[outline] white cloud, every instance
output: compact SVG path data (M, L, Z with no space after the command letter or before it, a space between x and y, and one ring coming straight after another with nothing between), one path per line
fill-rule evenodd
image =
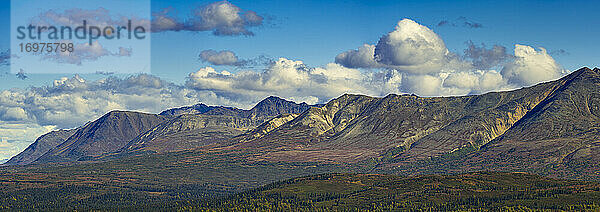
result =
M225 96L235 101L251 102L255 102L266 96L275 95L291 99L310 99L314 102L315 98L320 102L327 101L332 98L347 93L361 93L371 95L381 95L388 92L386 85L391 79L396 80L397 78L390 77L383 78L375 84L377 75L373 74L364 74L360 71L355 69L346 68L338 64L330 63L323 67L312 68L307 66L301 61L295 61L284 58L280 58L263 72L244 71L233 74L226 72L218 72L210 67L203 68L195 72L190 74L186 85L191 88L212 91L221 96Z
M108 10L104 8L100 8L93 10L74 8L76 9L69 9L62 12L58 12L53 10L49 10L42 13L33 19L32 24L36 25L45 26L70 26L72 27L82 25L85 19L87 25L93 26L97 26L103 28L107 26L115 25L117 22L117 20L113 20L110 15Z
M74 44L73 50L72 52L66 51L58 51L50 53L47 53L42 56L43 59L52 60L60 63L64 63L80 65L86 61L95 61L102 57L108 56L127 57L131 56L133 50L130 48L119 47L119 50L116 52L111 52L102 46L98 41L94 41L91 45L87 42L84 43ZM64 43L72 43L72 41L68 41Z
M514 56L507 53L506 51L506 47L498 45L494 45L493 47L488 50L484 44L480 46L475 45L472 41L467 41L467 49L464 50L465 56L466 58L470 59L474 67L478 69L489 69L497 66L502 65L510 59L514 59Z
M0 121L0 161L6 160L19 153L32 143L36 138L42 135L55 129L55 126L41 126L37 124L33 123L26 124L10 122Z
M440 71L447 62L447 57L449 53L443 41L438 35L428 28L409 19L404 19L397 23L395 30L382 37L377 44L374 51L375 60L379 63L401 70L414 73L430 73Z
M402 85L403 89L411 93L414 93L425 96L435 96L440 94L442 84L442 80L440 77L428 75L408 75L403 78Z
M388 33L380 38L376 45L365 44L356 50L350 50L337 55L335 62L349 68L382 68L395 69L404 72L414 74L429 74L458 69L465 69L471 68L471 64L461 61L456 54L449 52L442 39L432 30L409 19L404 19L399 21L394 31Z
M335 57L335 62L349 68L372 68L380 66L375 60L374 56L375 54L375 45L364 44L364 45L360 47L356 50L350 50L346 52L341 53Z
M28 118L27 114L25 110L19 107L9 107L7 108L6 108L2 111L0 111L1 116L0 116L2 120L13 121L25 120Z
M527 86L528 85L532 85L536 83L551 80L561 77L562 69L560 66L546 51L546 49L542 48L537 52L533 47L516 44L514 52L516 59L510 63L506 64L502 70L502 75L506 77L509 82L519 85Z
M207 62L213 65L229 65L238 66L243 64L243 61L240 61L234 52L225 50L220 51L210 50L205 50L201 52L199 56L202 61Z
M0 121L19 121L19 123L34 123L42 126L55 125L61 128L72 128L94 119L112 110L131 110L156 113L168 108L179 106L195 104L199 102L210 104L222 104L236 106L245 106L216 95L211 91L201 91L187 88L167 82L154 76L142 74L124 78L110 77L95 81L88 81L76 75L70 78L65 77L54 81L52 86L33 87L25 89L14 89L0 91Z
M478 94L486 92L512 89L558 78L565 73L558 64L544 49L537 51L532 47L517 44L513 55L508 54L505 47L496 45L489 49L484 45L479 46L467 41L467 47L464 51L464 56L451 52L447 49L442 39L432 30L409 19L402 19L397 25L393 31L382 36L376 45L365 44L357 49L344 52L336 56L335 62L345 67L352 68L362 68L366 70L395 70L402 79L400 84L396 83L400 92L407 92L427 96ZM502 69L500 73L495 68ZM387 87L388 91L395 89Z
M245 11L227 1L219 1L195 9L192 13L192 17L187 18L185 22L181 21L169 14L170 10L166 9L159 13L153 13L152 30L154 32L171 31L212 31L213 34L219 36L228 36L245 35L250 36L254 34L248 28L262 25L264 18L253 11Z

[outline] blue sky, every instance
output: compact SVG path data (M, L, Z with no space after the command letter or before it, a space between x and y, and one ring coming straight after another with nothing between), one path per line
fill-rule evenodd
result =
M177 1L143 0L130 1L104 0L83 1L65 0L60 1L20 0L15 3L20 11L11 17L11 1L3 0L0 4L0 125L0 162L20 152L42 134L56 129L77 127L112 110L132 110L153 113L169 108L200 103L248 108L265 97L273 95L299 102L322 103L346 93L357 93L374 96L384 96L391 93L412 93L422 96L468 95L515 89L559 78L583 66L600 67L600 36L600 21L597 17L598 2L594 1L277 1ZM121 16L152 25L152 33L148 32L148 43L121 40L117 41L99 40L95 48L81 47L72 55L57 55L44 59L36 55L13 57L13 65L6 65L6 50L18 51L11 32L16 28L10 23L29 24L34 16L47 20L75 20L75 16L88 20L100 17L109 17L108 25L118 23ZM127 73L131 70L149 71L149 74ZM15 73L26 68L19 79ZM97 75L96 71L116 73ZM143 58L150 53L149 60Z
M255 36L249 37L242 36L226 37L213 36L210 32L165 32L152 34L152 73L177 82L182 82L188 73L205 65L197 60L198 53L204 49L229 50L235 51L240 58L251 58L261 55L276 57L284 57L301 60L308 64L316 66L332 62L335 56L342 51L355 48L364 43L376 43L381 35L392 30L396 22L403 18L409 18L431 28L442 37L449 49L458 52L463 51L468 40L489 45L500 44L511 48L515 43L547 48L549 52L567 51L561 55L552 55L565 68L571 70L584 66L597 66L600 55L597 51L589 51L597 45L600 38L593 35L599 32L600 20L594 16L597 3L593 1L344 1L230 1L241 8L252 10L267 17L266 24L254 29ZM213 1L200 1L192 3L188 1L162 1L152 0L152 11L159 11L163 8L173 7L181 17L188 16L192 8L210 3ZM17 81L10 77L0 78L2 88L36 85L57 77L54 73L47 76L31 76L31 80ZM0 49L8 49L9 39L10 1L2 1L2 21ZM445 20L453 20L461 17L465 17L484 26L476 29L461 27L437 27L438 22ZM95 8L94 3L81 3L76 6L79 8ZM31 11L43 11L37 7ZM119 14L127 11L113 11ZM228 66L222 68L232 70Z

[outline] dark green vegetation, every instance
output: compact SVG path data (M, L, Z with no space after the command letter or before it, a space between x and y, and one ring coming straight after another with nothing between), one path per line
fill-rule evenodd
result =
M183 207L189 209L246 210L283 211L313 211L317 210L326 211L334 210L341 211L384 211L395 210L404 211L408 210L423 211L486 210L537 210L596 211L600 210L600 184L575 181L559 180L521 173L506 173L481 172L456 175L431 175L415 177L401 177L389 175L357 174L327 174L293 179L272 184L250 191L227 197L218 201L202 202Z
M158 115L120 111L114 111L75 130L52 132L41 137L25 151L12 159L9 164L26 165L0 167L0 182L3 187L0 198L2 206L14 208L71 209L133 209L216 208L254 206L264 209L284 207L291 209L343 209L361 206L365 209L438 208L460 210L472 208L509 209L542 208L572 210L597 207L597 185L580 181L554 180L530 175L485 173L487 172L525 172L542 176L575 180L600 181L600 69L583 68L561 79L507 92L494 92L480 95L426 98L410 95L391 95L381 98L347 94L318 106L299 104L274 97L267 98L249 110L201 104L168 110ZM322 175L312 180L304 178L221 199L225 196L292 178L325 173L362 173L387 175ZM323 187L325 193L304 192L303 182L316 182L314 188ZM393 176L411 176L461 174L473 172L478 174L451 176L431 176L403 178ZM372 183L345 184L337 178L353 182L358 180ZM296 185L294 192L285 192L288 185ZM332 177L333 182L318 181L323 177ZM274 189L283 193L268 193Z
M458 175L431 175L411 177L371 174L325 174L302 177L277 182L236 194L227 195L214 187L220 184L193 184L193 177L181 181L191 184L177 184L156 181L139 176L133 179L123 177L121 182L103 182L98 180L108 176L84 174L77 174L74 182L62 182L54 184L47 179L19 179L15 176L3 178L1 182L6 189L0 193L0 209L7 210L35 209L40 210L192 210L241 211L338 211L441 210L451 211L460 210L533 210L596 211L600 210L600 184L592 182L552 179L529 174L519 173L478 172ZM281 170L295 166L306 168L306 164L278 164L279 168L266 165L246 169L248 176L254 175L255 179L261 179L260 174L266 171L272 172L271 178L282 178L276 176ZM178 175L176 171L167 173L156 173L164 181L175 180L169 176ZM269 181L255 182L251 178L246 182L232 182L244 187L249 186L244 184L263 184ZM219 174L214 172L204 174L190 173L198 176ZM60 169L62 173L81 170ZM226 179L221 179L219 183L227 184ZM318 172L323 167L310 170ZM308 172L299 172L300 176ZM15 189L18 184L21 189Z

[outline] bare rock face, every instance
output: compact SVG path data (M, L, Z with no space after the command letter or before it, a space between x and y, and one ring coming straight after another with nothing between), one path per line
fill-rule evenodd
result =
M266 135L270 132L276 129L282 125L294 119L300 115L298 114L283 114L269 120L257 127L249 131L242 136L247 137L242 140L247 140L254 139L262 137Z
M89 123L79 129L65 141L49 151L36 160L35 163L60 162L68 162L75 161L89 157L99 156L104 153L111 152L118 150L125 146L130 140L142 133L151 129L167 119L162 116L136 112L116 111L108 113L97 120Z
M29 146L23 151L6 162L5 165L26 165L31 163L47 152L51 149L57 146L67 140L70 136L74 134L77 129L72 129L70 130L61 130L53 131L43 135L36 139L36 141Z

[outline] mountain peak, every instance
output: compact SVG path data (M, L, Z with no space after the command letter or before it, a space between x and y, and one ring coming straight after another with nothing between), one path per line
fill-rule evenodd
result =
M115 117L115 116L119 117L125 115L140 115L145 114L147 113L143 113L134 111L128 111L114 110L105 114L104 117Z
M258 103L257 104L255 107L262 104L267 104L273 102L292 102L287 100L286 100L276 96L270 96L262 100Z
M81 127L63 142L51 149L35 161L40 163L53 162L61 162L76 161L82 158L90 156L96 156L104 153L116 151L125 145L139 134L151 129L167 119L159 115L137 112L115 110L108 113L100 118Z
M175 116L183 114L202 114L207 112L218 107L210 106L209 106L203 103L197 103L197 104L190 106L181 107L177 108L172 108L164 111L159 114L159 115L168 116Z
M268 107L272 105L302 105L307 103L303 103L299 104L295 102L286 100L279 97L273 96L269 96L258 103L250 110L260 110L261 108Z
M592 74L598 74L600 73L600 69L596 67L596 68L593 69L593 70L587 67L584 67L577 70L578 71L573 72L573 74L577 73L581 73L581 74L585 73Z
M249 110L249 117L273 117L281 114L294 113L299 113L303 112L310 107L308 104L304 103L299 104L295 102L286 100L275 96L270 96L257 103L253 108Z

